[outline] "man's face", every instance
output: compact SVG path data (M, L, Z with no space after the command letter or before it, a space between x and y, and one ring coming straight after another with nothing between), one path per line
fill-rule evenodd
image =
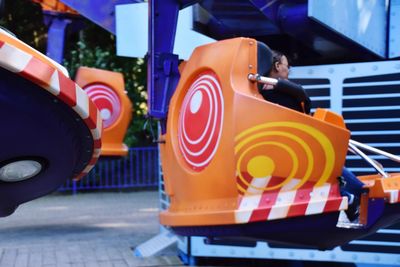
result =
M281 58L280 62L277 63L277 72L279 77L283 79L288 79L289 72L290 66L286 57L286 56L283 55Z

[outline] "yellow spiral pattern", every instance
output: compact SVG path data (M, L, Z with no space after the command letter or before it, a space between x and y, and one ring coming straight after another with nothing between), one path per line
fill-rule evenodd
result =
M238 178L242 184L255 189L265 191L277 189L289 183L294 178L301 180L293 189L297 189L309 180L315 168L315 159L317 156L310 143L311 140L315 140L321 148L325 159L321 174L315 186L323 185L330 177L335 164L335 150L330 140L324 133L313 127L302 123L286 121L265 123L248 129L242 132L235 137L235 145L236 167ZM273 155L258 154L254 155L259 147L276 147L284 151L289 157L291 161L286 163L292 165L289 173L281 183L272 186L268 186L261 188L251 185L242 174L243 166L247 166L247 173L254 178L260 178L273 175L275 170L280 167L275 162L280 155ZM300 165L306 165L303 177L295 177ZM288 140L301 148L302 152L300 156L288 143ZM302 133L304 141L300 136L296 135L296 131ZM247 191L238 184L239 190L244 192ZM251 158L248 160L249 154Z

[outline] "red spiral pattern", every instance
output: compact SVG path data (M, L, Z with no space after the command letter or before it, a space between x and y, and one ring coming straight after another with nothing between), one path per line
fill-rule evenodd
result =
M103 121L103 126L105 129L109 127L114 124L119 117L121 112L121 103L119 97L114 90L107 86L102 84L93 84L84 88L84 90L88 95L89 97L94 103L99 110Z
M221 87L216 75L212 72L208 71L200 75L193 83L190 87L183 101L178 121L178 141L180 150L187 164L195 171L202 171L211 161L216 152L221 135L223 121L224 107L224 102Z

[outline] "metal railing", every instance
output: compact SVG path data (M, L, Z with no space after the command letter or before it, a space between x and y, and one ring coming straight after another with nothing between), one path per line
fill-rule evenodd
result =
M101 190L114 189L141 188L148 188L152 187L156 188L158 185L159 173L160 169L159 164L158 147L135 147L129 149L129 153L126 157L116 158L100 158L95 167L91 170L89 174L78 181L69 180L57 190L60 192L72 191L74 194L78 191Z

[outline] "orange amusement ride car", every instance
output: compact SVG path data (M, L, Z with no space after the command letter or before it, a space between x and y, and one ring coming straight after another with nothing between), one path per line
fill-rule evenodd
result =
M358 178L365 184L360 203L360 214L356 221L349 221L345 212L348 208L349 197L341 194L338 179L341 175L349 145L352 151L360 152L359 148L374 149L350 140L350 134L341 116L327 110L319 109L311 116L265 101L258 92L257 82L273 83L278 81L258 75L270 72L271 65L268 61L271 51L264 45L253 39L237 38L217 42L196 48L182 71L180 80L169 107L166 134L161 137L166 142L161 144L162 162L166 192L171 200L169 210L160 213L161 223L181 235L240 237L316 247L323 249L331 248L372 232L398 219L400 175L382 173ZM387 154L395 160L399 160L396 156Z

